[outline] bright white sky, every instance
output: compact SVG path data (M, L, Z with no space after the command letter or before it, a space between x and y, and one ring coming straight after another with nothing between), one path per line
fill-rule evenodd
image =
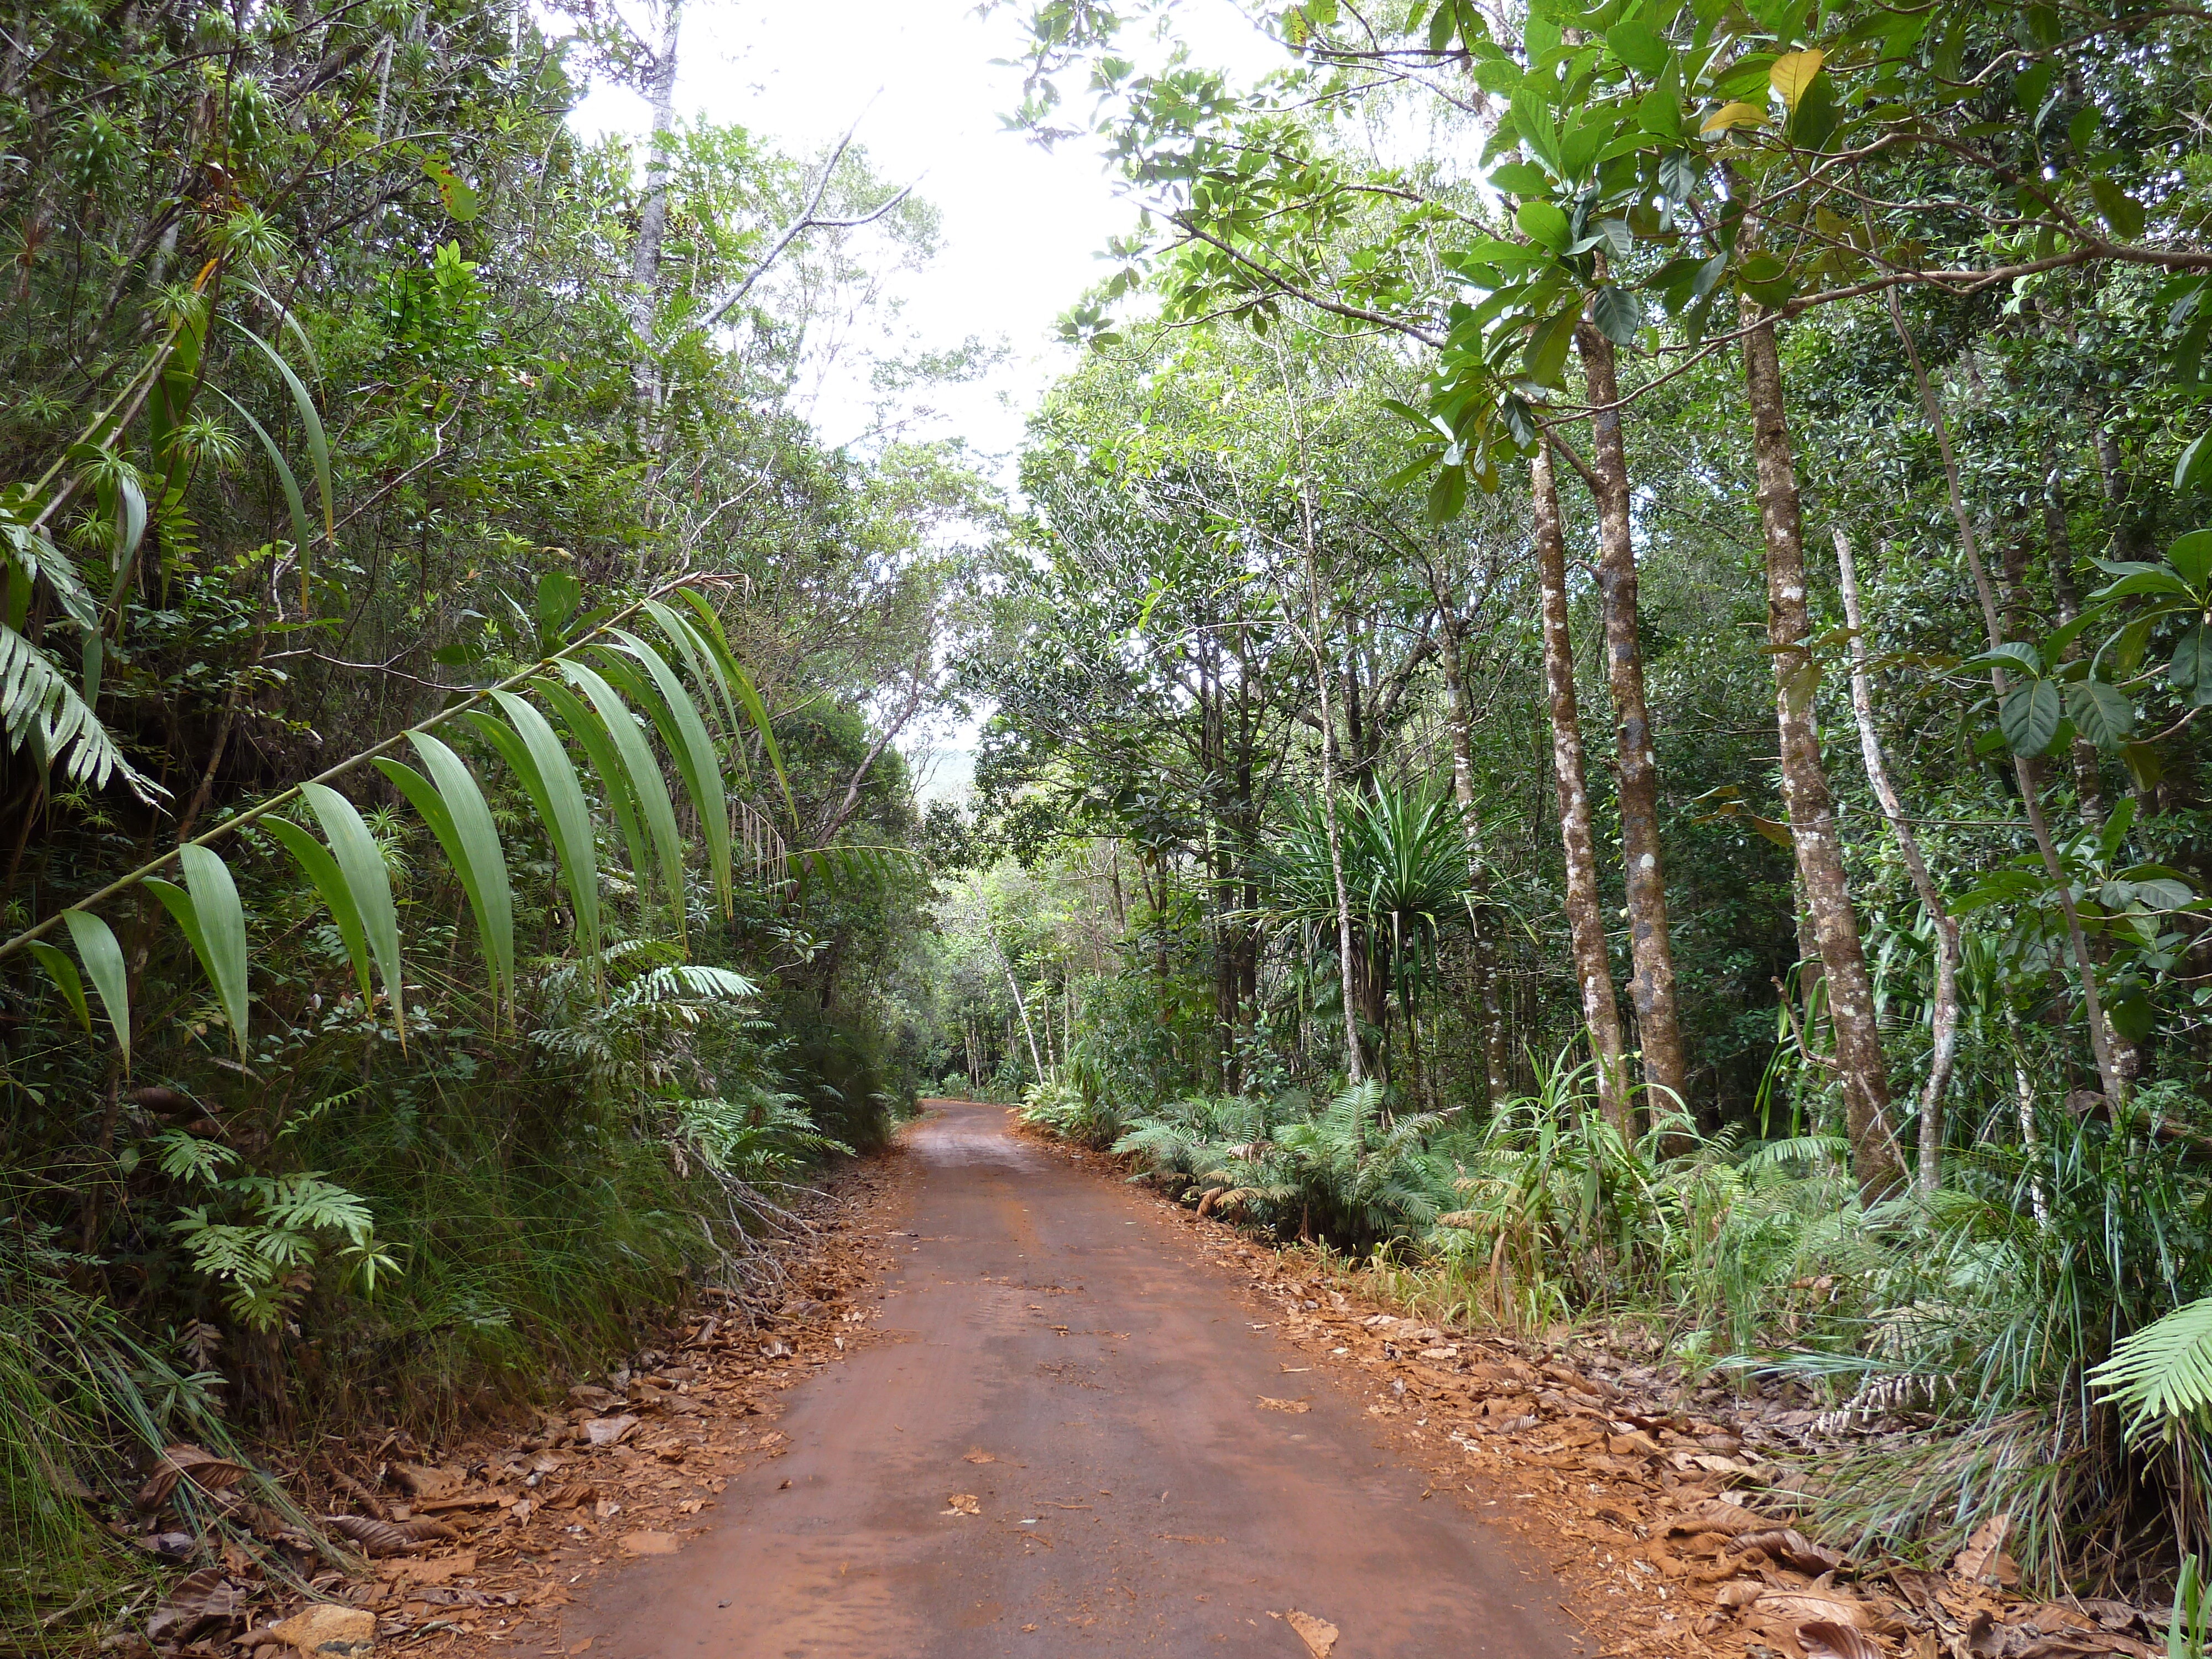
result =
M1109 270L1095 257L1133 217L1105 175L1095 143L1079 140L1047 153L1000 124L1020 100L1020 70L992 62L1019 54L1021 9L1012 5L979 19L972 0L845 0L832 8L741 0L690 0L684 15L678 91L678 113L747 126L803 157L819 156L866 109L858 136L880 174L900 182L920 179L919 193L944 214L943 250L928 268L900 279L901 320L926 348L943 349L974 335L1012 347L1010 362L987 383L930 391L927 400L956 416L953 430L981 452L1005 456L1019 442L1023 419L1071 359L1052 335L1054 319ZM1226 0L1183 0L1182 31L1199 62L1251 73L1281 63L1280 49L1258 33ZM600 88L589 96L574 118L580 131L642 133L647 123L643 100L625 88ZM865 364L854 366L862 382L827 387L813 414L824 438L834 444L852 438L866 423Z
M899 325L921 349L946 349L973 336L1010 347L1008 361L987 380L922 392L949 420L928 436L958 435L983 454L1010 462L1027 416L1073 357L1054 336L1055 319L1110 270L1096 256L1133 221L1133 210L1116 197L1094 142L1077 139L1048 153L1001 124L1021 100L1020 69L993 63L1020 53L1019 7L978 18L973 0L845 0L833 8L742 0L690 0L684 20L677 98L679 115L746 126L799 157L819 157L866 109L858 136L880 175L917 188L943 215L942 252L927 267L898 278ZM1198 63L1250 76L1280 64L1283 54L1225 0L1182 0L1179 30ZM964 797L972 773L973 722L908 735L900 744L921 769L924 799ZM811 415L827 441L844 443L866 428L870 404L865 361L826 384ZM573 118L580 131L644 133L648 121L644 100L625 88L594 90Z

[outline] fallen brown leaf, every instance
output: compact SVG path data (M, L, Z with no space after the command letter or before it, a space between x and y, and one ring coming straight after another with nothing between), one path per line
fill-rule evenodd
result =
M1753 1613L1791 1626L1826 1622L1863 1629L1871 1622L1867 1607L1855 1597L1844 1593L1809 1589L1783 1589L1767 1588L1750 1604Z
M226 1490L244 1478L244 1467L188 1443L167 1446L161 1454L152 1474L137 1495L137 1504L141 1510L154 1510L166 1500L181 1480L187 1479L208 1493Z
M963 1455L963 1461L970 1464L981 1465L992 1463L996 1461L994 1455L986 1450L977 1448L970 1450Z
M1804 1650L1807 1659L1887 1659L1880 1647L1862 1631L1851 1626L1829 1621L1813 1621L1800 1626L1796 1632L1799 1644Z
M659 1531L640 1531L625 1534L617 1540L617 1548L626 1556L659 1556L677 1553L681 1542L674 1534Z
M1339 1627L1318 1617L1294 1608L1286 1611L1285 1620L1300 1638L1314 1659L1328 1659L1340 1637Z
M956 1493L948 1498L949 1509L940 1513L948 1515L980 1516L980 1499L976 1494Z
M454 1577L471 1574L477 1571L477 1557L474 1552L462 1552L435 1559L417 1558L391 1562L380 1571L383 1576L398 1586L446 1583Z
M1972 1532L1966 1544L1951 1562L1951 1571L1970 1581L1992 1577L2001 1583L2017 1584L2019 1578L2018 1569L2002 1551L2012 1527L2012 1516L2008 1513L1989 1516ZM2008 1579L2003 1572L2008 1565L2012 1569Z
M1259 1395L1257 1402L1260 1408L1296 1414L1304 1413L1311 1410L1310 1402L1304 1400L1284 1400Z

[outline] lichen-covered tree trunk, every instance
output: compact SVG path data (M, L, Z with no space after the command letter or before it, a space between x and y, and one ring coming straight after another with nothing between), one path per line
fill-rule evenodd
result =
M1585 322L1576 331L1589 401L1594 405L1592 468L1598 508L1607 670L1616 726L1619 806L1633 972L1628 986L1637 1019L1649 1108L1662 1111L1686 1104L1685 1052L1681 1037L1658 820L1658 777L1645 690L1638 607L1638 575L1632 535L1630 485L1622 430L1613 343Z
M1871 1202L1895 1191L1904 1177L1889 1123L1891 1096L1887 1064L1875 1019L1873 992L1850 899L1814 713L1817 668L1807 649L1811 630L1806 593L1802 514L1777 347L1771 320L1751 325L1743 340L1754 436L1759 513L1766 553L1770 645L1773 656L1784 793L1797 862L1823 964L1855 1175L1863 1199ZM1747 301L1747 323L1759 309Z
M1607 1120L1626 1133L1632 1127L1622 1061L1622 1031L1604 931L1569 629L1565 544L1555 480L1548 446L1540 444L1531 468L1535 543L1542 613L1543 656L1565 872L1566 899L1571 950L1584 1017L1597 1066L1601 1106Z

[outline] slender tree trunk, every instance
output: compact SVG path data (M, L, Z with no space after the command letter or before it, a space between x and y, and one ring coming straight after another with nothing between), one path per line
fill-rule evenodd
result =
M1590 402L1595 405L1592 469L1596 477L1607 678L1615 714L1623 858L1633 969L1628 989L1637 1018L1645 1083L1658 1098L1646 1098L1647 1108L1662 1111L1686 1108L1686 1082L1658 824L1658 781L1645 690L1638 609L1638 577L1632 534L1630 484L1621 424L1613 343L1585 321L1576 331Z
M2046 434L2042 452L2046 472L2043 504L2048 562L2058 623L2063 628L2079 616L2079 599L2072 573L2073 556L2057 450L2055 442ZM2077 733L2071 742L2070 756L2077 793L2077 805L2083 820L2091 829L2101 829L2104 819L2100 760L2094 745ZM2078 638L2069 641L2063 653L2066 661L2077 660L2082 653Z
M1488 906L1480 896L1487 881L1481 853L1480 822L1474 795L1471 746L1472 715L1462 661L1463 632L1439 565L1431 562L1431 577L1445 639L1441 660L1448 693L1448 727L1452 758L1455 797L1467 842L1469 889L1476 896L1470 906L1470 988L1484 1066L1486 1104L1493 1107L1510 1097L1509 1051L1495 988L1494 951Z
M1936 886L1886 766L1875 725L1859 593L1852 550L1840 526L1833 533L1850 646L1852 701L1865 768L1919 898L1937 932L1935 995L1931 1013L1932 1051L1919 1110L1918 1185L1924 1194L1940 1188L1944 1116L1943 1097L1955 1063L1960 1014L1958 973L1962 957L1960 928Z
M1300 458L1297 499L1300 515L1308 616L1307 642L1314 666L1322 730L1322 794L1338 920L1340 969L1347 1082L1356 1087L1365 1079L1358 1018L1358 996L1354 980L1358 962L1343 859L1335 782L1335 730L1328 690L1332 670L1324 646L1317 543L1310 490L1304 474L1306 444L1299 404L1291 389L1287 364L1279 339L1276 350Z
M2014 755L2014 763L2025 812L2064 921L2102 1090L2116 1117L2125 1100L2125 1081L2118 1062L2112 1033L2106 1024L2092 955L2072 893L2071 880L2060 859L2041 804L2039 782L2032 757ZM1900 304L1893 290L1887 297L1893 325L1905 349L1926 418L1945 466L1948 504L1983 613L1988 642L1992 650L2003 642L2004 631L1996 599L1970 514L1965 507L1946 417L1905 319ZM2008 678L2001 667L1991 666L1992 687L2001 702L2008 688Z
M1531 465L1534 534L1542 611L1544 666L1553 736L1553 763L1565 867L1566 902L1571 949L1583 1014L1597 1067L1601 1109L1625 1136L1633 1130L1624 1073L1622 1031L1607 945L1592 830L1569 628L1564 536L1549 444L1540 443Z
M638 234L633 251L631 320L644 349L646 391L650 407L659 409L662 380L653 359L657 333L657 288L667 221L667 184L671 137L675 122L673 96L677 74L683 0L660 0L661 36L653 49L641 90L651 110Z
M1766 552L1770 647L1773 653L1783 786L1796 859L1820 952L1856 1176L1863 1201L1871 1203L1892 1193L1904 1177L1889 1124L1891 1097L1887 1060L1875 1016L1873 992L1849 890L1813 709L1816 666L1808 649L1811 629L1806 595L1802 516L1772 321L1755 322L1744 337L1747 382L1753 422L1760 517ZM1754 302L1745 301L1747 323L1759 314Z
M1026 1003L1022 994L1008 959L999 943L994 931L987 927L987 934L1014 1000L1037 1079L1042 1084L1047 1078L1047 1069L1041 1054Z

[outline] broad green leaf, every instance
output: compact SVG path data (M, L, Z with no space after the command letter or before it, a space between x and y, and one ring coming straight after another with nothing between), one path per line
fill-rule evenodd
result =
M121 948L106 921L89 912L73 908L63 912L63 920L102 1004L118 1042L126 1071L130 1064L131 1030L128 970Z
M301 378L275 348L233 319L232 326L270 360L287 385L301 419L313 465L323 511L325 537L334 537L334 506L328 442L315 403Z
M2094 597L2099 599L2148 595L2189 599L2196 597L2191 587L2172 570L2162 567L2145 566L2098 590Z
M2016 755L2029 757L2041 755L2050 748L2065 712L2060 688L2055 683L2037 679L2022 682L2010 690L2001 702L1998 712L1999 726L2008 748Z
M1523 202L1516 211L1516 221L1520 229L1533 240L1557 254L1565 248L1569 240L1570 224L1566 214L1553 202L1541 198Z
M512 692L496 691L490 694L511 724L504 726L489 716L473 714L467 717L507 760L529 793L554 848L574 903L578 933L586 954L596 965L600 949L596 848L589 811L575 769L560 739L536 708Z
M659 860L662 881L674 912L679 939L685 933L684 854L674 810L660 768L631 710L604 678L583 664L564 659L560 669L571 684L583 691L597 711L625 765Z
M628 769L616 750L611 736L591 710L565 686L547 678L532 680L532 688L543 696L576 740L601 784L603 796L617 818L627 853L629 868L642 896L651 878L644 833L641 827L635 793Z
M608 676L618 686L628 678L632 701L646 709L663 734L663 740L693 800L708 846L710 868L725 915L733 914L734 898L732 883L730 814L717 752L700 716L678 676L650 646L625 630L614 629L623 654L641 665L653 680L651 693L611 652L602 654L609 668L622 671Z
M2111 179L2100 176L2089 179L2089 190L2099 213L2115 235L2130 242L2142 236L2145 222L2144 207Z
M2212 439L2212 432L2201 434L2186 447L2177 461L2173 476L2173 487L2178 492L2195 488L2212 461L2212 445L2208 445L2208 439Z
M404 1052L404 965L400 952L397 915L387 871L380 848L354 805L343 797L324 785L303 784L301 794L316 815L357 909L364 935L374 959Z
M335 858L307 829L287 820L272 817L263 820L259 827L270 832L291 854L318 891L330 912L353 965L364 1010L373 1006L370 957L358 907Z
M1513 161L1502 164L1492 169L1489 176L1492 183L1498 190L1525 197L1540 196L1551 187L1551 175L1535 163L1524 161Z
M1678 138L1681 134L1683 118L1680 97L1670 87L1661 87L1646 93L1638 104L1638 121L1644 131L1656 137L1669 139Z
M1988 667L1993 666L2007 668L2029 678L2040 678L2044 670L2044 657L2036 647L2022 641L2003 641L1991 649L1968 659L1960 665L1963 668Z
M1651 24L1636 18L1615 25L1605 33L1606 43L1617 59L1638 74L1647 78L1656 76L1665 68L1670 51L1666 41Z
M2201 624L2185 633L2176 645L2169 669L2169 681L2173 690L2196 708L2212 704L2212 633Z
M2132 733L2134 713L2127 696L2113 685L2094 679L2086 679L2067 686L2065 693L2066 709L2080 732L2098 748L2107 752L2117 751Z
M248 957L244 913L228 867L218 855L204 847L187 845L179 854L185 884L183 887L151 877L144 884L178 922L215 990L241 1060L246 1057L249 1011Z
M2208 577L2212 575L2212 531L2201 530L2183 535L2168 549L2167 560L2189 588L2200 594L2204 592Z
M504 992L511 1014L514 1009L516 984L512 893L501 839L480 787L462 758L435 736L415 732L410 739L429 774L428 780L399 763L379 759L378 767L401 789L438 838L463 885L477 920L481 948L491 976L495 1007Z
M91 1030L91 1017L85 990L75 963L58 947L42 941L32 941L27 947L63 994L81 1025L88 1035Z
M1769 69L1769 82L1788 109L1795 112L1825 62L1825 52L1818 48L1784 55L1777 58Z
M562 570L549 570L539 575L535 593L535 617L541 648L550 653L563 641L569 621L576 615L583 597L582 585L573 574Z
M1591 319L1605 337L1620 345L1633 345L1643 322L1642 306L1636 294L1616 284L1608 283L1596 289L1591 302Z

